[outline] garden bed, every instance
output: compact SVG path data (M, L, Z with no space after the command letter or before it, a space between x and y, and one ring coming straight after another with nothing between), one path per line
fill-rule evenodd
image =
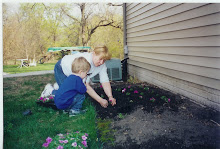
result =
M194 103L191 100L181 96L145 83L139 84L117 83L112 86L113 95L117 100L117 105L113 106L109 104L108 108L103 108L98 103L93 100L91 100L96 108L98 118L104 121L111 121L110 128L106 132L103 148L110 149L114 148L117 149L126 148L131 149L135 148L142 149L168 149L172 148L177 149L177 148L186 149L216 149L220 148L220 129L219 122L220 124L219 112ZM107 99L103 90L102 87L96 87L96 92L104 98ZM114 142L107 140L108 135L114 139ZM99 134L102 135L101 131Z

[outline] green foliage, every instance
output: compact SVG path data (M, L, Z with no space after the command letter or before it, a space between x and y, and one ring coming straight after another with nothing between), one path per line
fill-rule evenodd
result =
M35 67L26 67L18 68L18 65L3 65L3 72L4 72L12 74L21 73L30 72L37 71L48 70L52 70L54 69L55 63L46 63L42 64L37 64L37 66Z
M126 116L121 113L119 113L118 116L119 119L122 119ZM132 100L132 102L133 102L133 101Z
M21 3L17 14L13 13L9 13L9 9L4 9L3 15L4 19L4 25L3 36L4 42L3 46L4 64L7 64L9 60L14 60L20 58L26 58L28 55L31 59L35 58L38 59L46 54L49 47L57 47L82 46L84 45L94 47L98 45L106 45L109 49L112 54L112 57L123 59L124 56L123 51L123 18L122 11L115 12L114 10L118 8L115 8L110 12L108 8L101 6L101 4L86 4L85 10L83 15L77 4L73 3ZM82 35L82 24L85 24L84 28L85 32ZM112 26L104 26L110 22ZM86 20L83 20L82 16L85 16ZM81 42L85 39L84 43ZM102 7L102 9L97 8Z
M144 90L149 90L149 87L145 87Z
M27 77L11 78L5 78L3 81L3 101L4 109L3 107L4 117L4 148L19 148L27 149L34 148L41 148L45 140L49 136L54 136L59 133L65 133L75 131L80 131L88 133L91 140L88 145L92 148L99 148L97 140L96 127L96 113L94 108L88 99L86 99L83 105L83 110L85 107L88 111L84 114L74 117L70 117L66 114L64 114L60 111L55 110L37 105L35 101L40 96L41 92L46 84L50 82L50 83L55 82L54 75L50 74L51 75L31 76ZM23 116L22 113L28 109L32 110L32 114L27 116Z
M140 83L142 81L138 80L139 79L135 76L129 76L128 82L131 83L135 84L136 83Z
M130 94L130 92L126 92L126 95L129 96Z
M97 125L100 136L100 139L102 143L107 143L111 142L113 145L114 139L115 141L114 136L114 131L115 130L111 129L111 120L107 119L101 120L103 119L98 119L97 121Z

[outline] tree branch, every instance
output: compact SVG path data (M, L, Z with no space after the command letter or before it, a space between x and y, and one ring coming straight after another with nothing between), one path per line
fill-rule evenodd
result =
M123 4L117 4L109 3L106 5L113 6L123 6Z
M79 23L80 23L79 20L78 20L70 15L61 7L62 11L69 17L75 21Z

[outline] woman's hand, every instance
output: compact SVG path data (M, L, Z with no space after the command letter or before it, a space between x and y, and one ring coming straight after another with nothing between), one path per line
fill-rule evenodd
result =
M109 96L109 100L111 103L113 107L116 103L116 99L111 96L110 98Z
M103 99L99 101L100 105L105 108L107 108L108 104L108 101L105 99Z

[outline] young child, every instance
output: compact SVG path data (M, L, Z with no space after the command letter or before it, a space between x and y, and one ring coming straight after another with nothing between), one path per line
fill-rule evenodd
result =
M61 109L65 111L63 112L69 112L69 117L74 116L86 112L81 110L83 102L85 98L85 94L87 89L84 83L83 84L83 79L86 78L87 74L91 67L89 62L83 57L79 57L75 59L72 64L72 74L65 79L63 83L59 88L55 93L54 102L58 109Z

